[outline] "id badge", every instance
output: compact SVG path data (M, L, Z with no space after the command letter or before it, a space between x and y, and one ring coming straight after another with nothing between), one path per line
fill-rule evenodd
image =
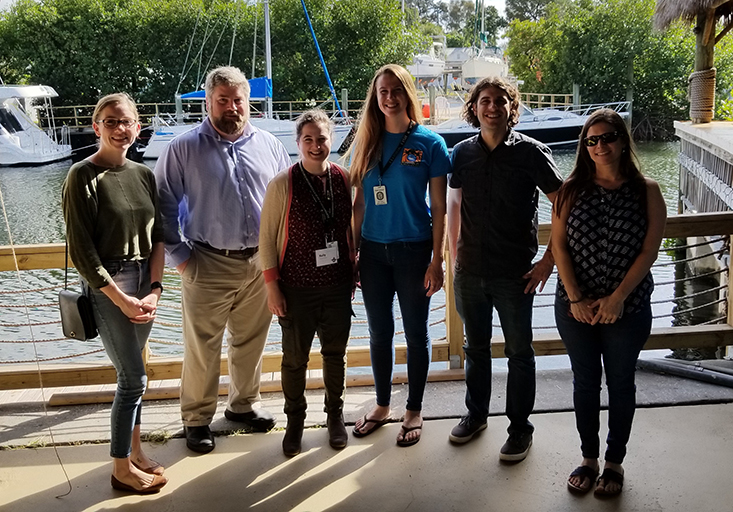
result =
M386 186L380 185L373 188L375 204L378 205L387 205Z
M331 242L328 242L325 249L319 249L315 251L316 263L316 267L320 267L329 265L337 263L339 259L338 243L335 241Z

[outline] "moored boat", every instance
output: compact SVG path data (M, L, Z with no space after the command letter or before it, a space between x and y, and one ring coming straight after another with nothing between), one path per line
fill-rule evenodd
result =
M629 117L629 102L614 102L610 103L563 107L532 109L524 105L520 105L520 115L519 122L514 129L543 143L552 148L572 147L576 145L583 125L591 113L601 108L611 108L625 118ZM440 135L445 139L447 146L451 148L461 141L477 134L479 130L461 119L452 119L442 123L427 127Z
M66 141L59 143L55 138L54 126L50 126L51 137L32 120L34 107L28 105L34 100L43 99L43 107L48 113L50 109L50 99L58 96L55 90L49 86L37 85L32 86L16 85L1 85L0 90L0 165L39 165L70 158L72 150L71 145ZM68 132L62 128L62 138L68 139ZM52 125L54 119L49 115Z

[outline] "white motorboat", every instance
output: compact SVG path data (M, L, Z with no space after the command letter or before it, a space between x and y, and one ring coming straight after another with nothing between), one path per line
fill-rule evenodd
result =
M50 114L50 99L59 96L53 88L41 85L30 86L12 85L1 85L0 90L0 165L37 165L70 158L72 150L71 146L68 142L68 131L67 127L62 127L62 143L57 142L52 116L47 117L51 120L50 136L36 124L33 119L37 114L36 107L32 105L34 100L43 100L43 108Z
M520 104L520 115L519 122L514 129L543 143L552 148L570 147L577 145L581 130L591 113L602 108L611 108L627 119L629 115L629 102L615 102L609 103L575 106L564 108L550 108L532 109ZM445 139L447 146L451 148L461 141L477 134L479 130L461 119L452 119L439 124L427 127L440 135Z
M153 132L143 154L143 159L155 159L159 158L163 150L173 138L196 127L200 123L190 124L166 124L162 118L155 118L153 124ZM253 117L249 119L253 126L271 133L281 141L290 155L295 156L299 154L295 137L295 121ZM352 127L351 125L335 125L332 143L332 152L336 152L341 146Z

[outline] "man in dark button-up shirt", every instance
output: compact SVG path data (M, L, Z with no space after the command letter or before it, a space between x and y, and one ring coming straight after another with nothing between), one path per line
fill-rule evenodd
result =
M518 119L519 95L517 90L501 78L484 78L474 88L464 110L464 118L481 130L479 134L455 146L452 156L453 172L449 184L448 215L448 237L452 260L455 266L455 285L456 306L465 326L466 386L466 404L469 412L451 432L450 440L457 443L466 443L487 426L491 388L491 363L492 310L496 306L505 340L505 353L509 360L506 412L510 422L508 440L501 449L500 458L506 461L521 461L526 457L532 442L533 426L528 418L535 403L535 364L532 343L532 307L535 290L544 286L554 265L550 249L533 267L532 261L538 251L537 220L539 188L552 202L562 181L548 148L534 139L512 130Z

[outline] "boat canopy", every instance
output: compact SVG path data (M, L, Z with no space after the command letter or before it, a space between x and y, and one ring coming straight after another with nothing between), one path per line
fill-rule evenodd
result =
M59 96L52 87L41 85L6 85L4 86L0 86L0 102L9 98L53 98Z
M250 100L258 101L267 99L272 97L272 80L265 77L256 77L248 80L250 87ZM199 90L197 91L191 92L181 95L181 99L196 99L205 100L205 90Z

